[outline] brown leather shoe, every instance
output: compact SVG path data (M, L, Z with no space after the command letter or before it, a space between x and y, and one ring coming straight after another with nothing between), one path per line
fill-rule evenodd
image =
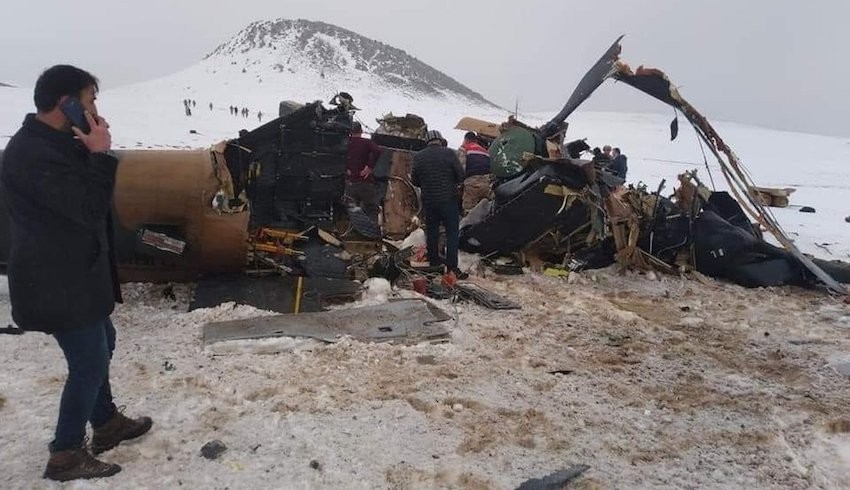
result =
M93 430L93 435L91 445L91 452L96 455L115 447L122 441L136 438L144 434L150 430L152 426L152 420L148 417L140 417L135 419L131 419L123 415L120 411L116 411L112 419L103 425Z
M86 479L110 477L121 471L121 467L116 464L105 463L94 458L85 447L81 448L52 452L46 467L43 477L49 479L57 481L67 481L79 479Z

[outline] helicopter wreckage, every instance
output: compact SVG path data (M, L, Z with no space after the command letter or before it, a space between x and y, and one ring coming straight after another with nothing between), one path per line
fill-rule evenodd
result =
M785 235L737 156L708 122L680 93L661 70L641 67L633 69L619 58L621 46L619 38L585 75L560 112L542 127L532 128L513 118L501 124L464 118L456 128L476 131L488 145L497 186L461 221L461 249L482 256L482 262L496 269L519 271L529 265L563 272L602 267L610 264L722 278L747 286L798 284L844 293L848 274L845 266L804 256ZM235 300L278 311L319 311L333 298L350 298L359 289L353 281L379 275L437 297L457 284L440 284L438 270L419 263L423 253L402 240L420 227L418 192L409 181L413 153L425 146L426 122L415 115L384 117L371 139L384 150L374 172L384 202L379 223L345 200L346 155L353 108L349 97L326 108L321 102L281 104L280 117L208 149L189 151L122 151L115 191L116 252L122 281L199 281L196 295L212 301ZM623 82L674 108L690 125L718 162L731 192L714 192L703 185L694 171L678 176L678 186L670 197L641 186L629 186L597 161L581 158L588 145L580 139L564 144L568 117L607 79ZM462 281L459 285L468 298L494 307L515 305ZM8 215L0 215L0 262L8 257ZM770 245L761 234L768 231L780 246ZM678 131L678 117L670 127L673 139Z

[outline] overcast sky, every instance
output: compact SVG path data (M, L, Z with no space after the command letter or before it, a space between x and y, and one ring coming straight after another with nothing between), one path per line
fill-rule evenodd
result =
M585 71L618 35L625 34L623 58L634 66L644 64L664 69L689 101L711 119L736 121L782 129L850 136L850 62L845 58L850 41L850 3L845 0L580 0L517 0L512 2L363 0L345 2L313 0L147 0L143 2L111 0L6 2L0 9L3 27L0 32L0 82L30 86L43 68L58 63L73 63L91 71L101 79L102 89L164 76L192 64L254 20L302 18L332 23L398 47L443 71L498 104L512 109L517 98L521 111L557 111ZM582 109L663 113L669 110L627 87L608 83Z

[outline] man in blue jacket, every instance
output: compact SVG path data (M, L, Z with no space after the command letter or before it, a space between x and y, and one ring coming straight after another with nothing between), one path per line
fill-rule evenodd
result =
M623 154L619 148L614 148L612 154L612 160L608 167L613 173L619 177L625 180L627 173L628 169L627 164L627 157Z
M98 114L95 102L98 86L97 79L84 70L68 65L57 65L46 70L37 81L33 95L37 113L27 115L20 130L12 137L5 151L0 183L10 216L11 240L7 272L13 319L21 329L51 334L57 341L67 361L68 375L61 397L58 421L44 477L60 481L111 476L121 470L120 466L101 462L91 455L111 449L122 441L140 436L151 428L151 418L130 419L117 410L113 402L109 378L109 365L115 345L115 330L109 317L121 296L117 275L111 220L112 199L118 160L112 152L109 125ZM83 115L91 129L86 134L73 124L61 107L71 98L76 98L85 111ZM94 428L90 451L84 445L87 422Z

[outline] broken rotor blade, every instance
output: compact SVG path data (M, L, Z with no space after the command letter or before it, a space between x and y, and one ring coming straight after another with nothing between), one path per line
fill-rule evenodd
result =
M621 35L583 77L560 112L541 128L544 137L548 137L556 133L559 127L566 119L580 105L608 78L614 74L616 70L614 66L618 59L622 49L620 42L624 36Z

